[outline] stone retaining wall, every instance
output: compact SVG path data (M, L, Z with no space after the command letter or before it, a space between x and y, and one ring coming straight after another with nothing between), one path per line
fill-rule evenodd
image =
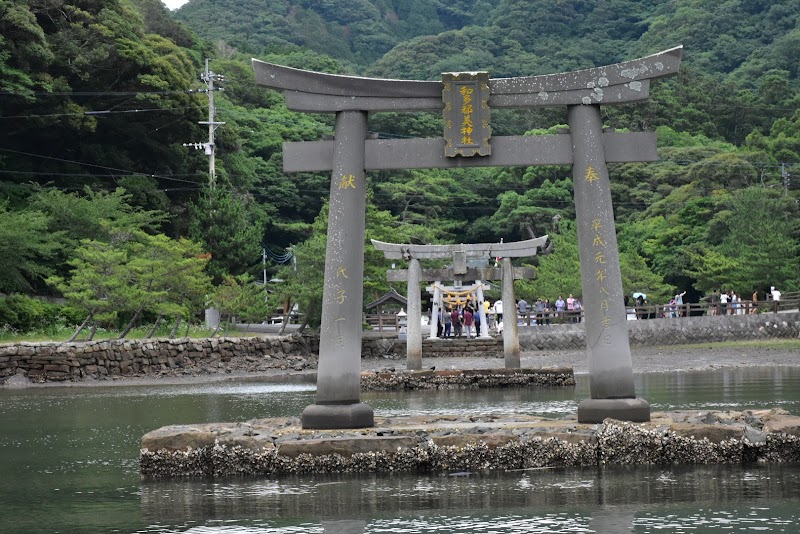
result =
M641 320L627 321L631 346L656 346L774 338L800 338L800 312L792 313L710 316ZM586 347L584 322L560 325L518 326L520 344L521 350L580 350Z
M24 343L0 345L0 379L14 375L22 375L35 382L78 380L140 375L179 376L238 371L265 371L271 369L285 369L300 370L316 367L318 344L315 340L292 336L280 337L267 337L188 339L113 340L71 343Z
M318 336L293 336L197 339L112 340L70 343L21 343L0 345L0 382L13 375L20 375L36 382L78 380L124 376L172 376L241 371L266 371L270 369L304 370L316 368L319 345ZM652 346L769 338L800 338L800 312L788 313L698 317L628 321L631 346ZM585 331L583 323L561 325L519 326L520 346L523 351L585 349ZM479 355L484 358L503 357L501 337L488 340L467 339L424 340L423 357L438 357ZM405 358L405 342L394 337L382 338L364 336L362 347L362 358Z

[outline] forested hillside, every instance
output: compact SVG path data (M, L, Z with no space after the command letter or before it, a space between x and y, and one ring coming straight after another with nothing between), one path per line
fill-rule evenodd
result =
M619 62L683 44L686 50L681 75L655 84L649 103L603 108L607 128L659 131L659 163L614 165L610 168L626 292L643 291L655 302L666 301L677 288L689 290L694 300L716 288L747 295L776 285L785 291L800 290L800 89L797 54L800 49L800 0L763 1L503 0L193 0L172 14L157 0L0 0L0 261L0 292L68 297L77 317L91 315L121 326L138 317L190 316L215 287L248 286L247 274L260 279L264 257L269 275L286 278L270 306L291 295L313 316L320 295L329 176L316 173L289 175L282 172L281 142L318 139L332 133L333 116L289 113L280 94L255 86L250 57L303 69L409 79L436 79L445 71L488 70L492 77L542 74ZM517 286L528 300L580 292L570 169L566 167L370 172L368 237L424 243L508 241L549 233L554 253L539 259L539 279ZM553 133L565 124L565 109L493 112L494 135ZM371 115L369 129L383 137L441 136L443 122L437 114L380 114ZM206 56L224 91L215 92L216 117L216 187L209 187L207 156L185 144L207 142L208 95L200 78ZM180 290L152 285L158 268L178 257L202 259L202 276L192 263L193 282ZM387 289L384 259L369 253L366 300ZM12 324L19 310L0 300L0 324ZM142 284L135 295L122 293L126 279ZM116 287L77 276L88 270ZM297 271L279 264L295 254Z

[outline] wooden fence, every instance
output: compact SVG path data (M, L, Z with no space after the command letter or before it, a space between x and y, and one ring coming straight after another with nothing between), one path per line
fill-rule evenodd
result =
M397 332L400 327L400 321L396 314L386 313L382 314L364 314L364 322L371 330L378 331Z
M704 302L679 305L660 304L627 307L628 320L665 319L681 317L727 315L735 315L791 311L800 309L800 292L793 292L781 297L779 303L771 300L763 301L743 301L727 304ZM583 318L583 312L566 311L562 312L549 311L540 314L530 309L527 313L519 315L518 323L523 325L550 324L561 324L575 322L581 322Z
M746 314L796 310L800 307L800 292L786 293L777 304L771 300L763 301L741 301L735 306L730 303L725 305L706 302L696 303L689 303L681 305L658 304L627 307L628 320L663 319L681 317ZM553 311L538 313L530 308L526 313L518 315L518 325L533 325L562 324L579 322L583 321L583 312L565 311L560 313ZM376 331L397 332L401 325L396 314L386 313L384 314L364 314L364 322L370 330ZM489 318L490 326L495 324L494 318L491 314Z

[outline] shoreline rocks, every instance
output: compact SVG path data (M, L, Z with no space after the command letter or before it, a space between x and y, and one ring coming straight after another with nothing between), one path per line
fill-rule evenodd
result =
M520 369L490 368L488 369L469 369L463 370L453 369L437 370L433 369L413 371L396 371L392 369L384 369L376 371L361 371L361 389L381 391L416 389L474 389L486 387L564 386L575 386L575 378L572 368L541 369L525 368Z

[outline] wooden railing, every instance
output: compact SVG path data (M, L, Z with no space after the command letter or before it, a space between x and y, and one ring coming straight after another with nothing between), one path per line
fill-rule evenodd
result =
M765 301L740 301L735 305L731 303L723 304L712 304L707 302L678 305L661 304L627 307L628 320L665 319L681 317L727 315L741 315L755 313L767 313L781 311L797 310L800 306L800 292L783 295L778 303L771 300ZM552 324L563 324L583 321L583 312L566 311L562 312L549 311L539 314L535 311L529 311L518 316L518 323L523 325Z
M373 331L384 331L395 332L399 330L400 322L396 314L385 313L387 314L364 314L364 321Z
M679 305L659 304L627 307L628 320L665 319L684 317L724 315L742 315L754 313L769 313L775 311L775 303L771 300L765 301L739 301L737 308L732 305L713 304L706 302ZM518 324L527 326L538 325L579 323L584 320L583 312L568 311L560 312L550 311L539 314L534 310L529 310L523 314L518 314ZM371 330L378 331L397 332L400 327L400 322L396 314L364 314L364 321ZM800 292L785 294L778 303L778 311L797 310L800 306ZM489 315L489 324L493 327L495 323L494 316Z

